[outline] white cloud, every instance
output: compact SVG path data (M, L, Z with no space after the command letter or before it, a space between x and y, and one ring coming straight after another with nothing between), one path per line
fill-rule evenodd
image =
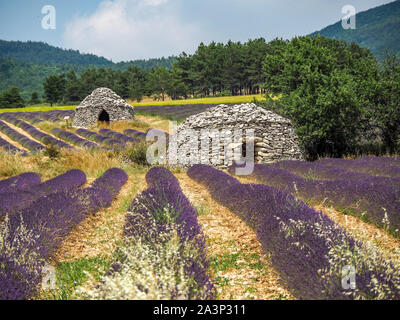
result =
M154 7L162 5L167 3L169 1L167 0L143 0L138 4L141 6L152 6Z
M178 54L183 51L192 51L196 46L201 33L201 29L188 22L183 22L179 17L179 0L103 0L93 14L88 16L79 16L67 24L63 37L64 46L110 58L116 61L165 56L173 54Z

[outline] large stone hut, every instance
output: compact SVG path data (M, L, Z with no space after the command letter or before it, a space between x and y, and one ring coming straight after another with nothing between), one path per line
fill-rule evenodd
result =
M247 148L246 144L250 142L245 137L246 129L254 129L254 141L250 144L254 149L254 161L257 163L271 163L282 160L304 160L303 153L298 143L298 139L291 121L279 115L251 103L252 104L224 105L220 105L213 107L202 113L191 116L181 125L177 127L176 131L178 151L182 157L182 146L184 155L185 151L188 158L193 154L184 146L194 136L198 137L198 142L199 151L197 156L195 162L212 164L211 157L220 159L221 164L216 166L225 167L237 159L238 153L241 154L242 160L246 156ZM220 138L219 148L212 147L216 132L229 131L234 132L235 129L241 129L243 133L242 139L237 144L233 138L230 148L234 151L227 155L225 146L226 142ZM208 154L201 150L201 139L208 139L210 148ZM225 160L227 156L231 158Z
M134 108L112 90L107 88L96 88L90 95L86 97L76 109L73 123L73 127L80 128L88 128L96 126L98 121L107 122L126 120L130 120L134 119Z

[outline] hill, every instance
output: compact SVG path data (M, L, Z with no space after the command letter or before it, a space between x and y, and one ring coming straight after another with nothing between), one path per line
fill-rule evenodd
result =
M359 45L370 49L373 54L379 58L382 52L383 52L388 48L400 56L400 33L397 31L400 30L400 0L384 5L373 8L363 12L357 13L356 18L356 29L354 30L349 29L347 30L343 29L341 21L327 27L312 35L320 34L329 38L346 40L344 41L358 43Z
M101 57L91 54L83 54L76 50L67 50L52 46L42 42L34 42L30 41L26 42L16 41L8 41L0 40L0 59L8 59L25 62L28 62L41 65L67 65L69 64L79 66L109 66L113 65L113 62Z
M57 74L74 70L78 75L90 67L104 67L121 70L125 70L132 66L136 66L144 70L149 70L155 66L164 66L170 69L176 57L135 60L126 62L115 63L105 58L90 54L85 54L81 53L77 50L68 50L52 46L42 42L32 42L10 41L0 40L0 92L1 92L12 86L18 86L21 90L22 96L27 101L35 90L42 96L43 92L42 84L46 77L53 74Z

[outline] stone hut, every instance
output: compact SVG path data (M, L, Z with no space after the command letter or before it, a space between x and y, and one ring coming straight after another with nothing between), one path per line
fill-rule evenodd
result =
M106 88L96 88L90 95L86 97L76 109L73 123L73 127L78 128L88 128L96 126L98 121L107 122L126 120L130 120L134 119L134 108L123 99L110 89Z
M254 161L257 163L271 163L283 160L304 160L303 153L298 143L298 139L291 121L279 115L251 103L252 104L224 105L220 105L213 107L202 113L191 116L181 125L176 128L177 144L178 149L184 147L178 152L182 155L186 152L188 159L192 154L184 146L194 136L198 137L198 143L199 151L194 162L206 164L213 164L211 157L214 159L219 158L221 164L215 166L224 167L232 164L233 159L244 158L248 149L246 145L247 142L245 137L246 129L254 129L254 143L249 145L254 147ZM219 148L214 146L212 141L215 137L216 132L230 131L234 132L235 129L241 129L243 134L236 144L233 138L230 146L233 152L227 155L225 147L226 143L219 132ZM209 148L206 154L201 149L201 139L209 140ZM231 157L225 161L226 156Z

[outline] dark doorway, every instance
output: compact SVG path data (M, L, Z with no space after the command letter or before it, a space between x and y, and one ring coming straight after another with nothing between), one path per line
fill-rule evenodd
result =
M99 117L99 121L102 122L104 122L109 123L110 121L109 114L104 110L100 113Z
M255 159L256 155L256 151L255 151L254 143L252 143L248 145L247 145L245 141L242 145L242 151L241 149L242 153L241 151L242 154L242 158L246 158L247 157L253 156ZM250 154L248 154L247 149L249 147L254 148L252 151L253 153L253 155L251 155L251 151Z
M247 154L247 147L246 143L243 143L242 146L242 157L245 158Z

